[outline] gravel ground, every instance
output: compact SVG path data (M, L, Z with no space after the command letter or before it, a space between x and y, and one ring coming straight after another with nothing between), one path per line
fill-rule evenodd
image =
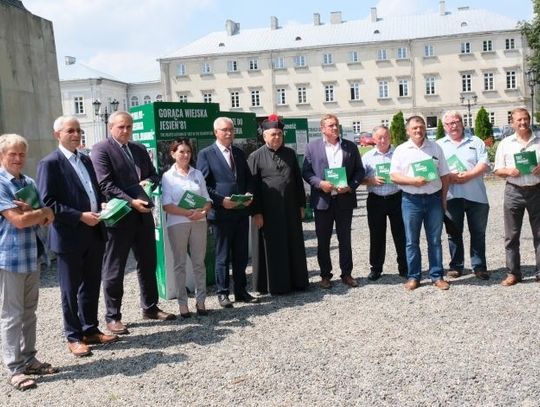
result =
M367 283L366 277L369 272L365 190L359 190L360 208L355 211L353 226L354 277L359 277L361 287L349 290L338 281L330 291L324 291L317 286L316 242L313 223L304 224L311 286L305 293L275 297L265 296L259 305L240 305L226 311L219 308L214 294L209 297L210 316L170 322L143 321L138 310L138 286L133 271L127 275L125 287L124 320L129 323L131 333L120 342L95 349L92 357L77 359L68 353L62 331L59 293L55 271L43 272L38 315L38 357L61 368L61 373L40 378L38 389L21 393L4 384L0 386L0 405L21 406L37 405L56 406L83 405L304 406L422 406L426 405L465 406L539 406L540 349L538 345L540 285L534 282L534 255L528 222L524 223L522 259L525 275L524 283L506 289L499 284L504 275L502 212L503 182L492 180L488 184L491 206L488 230L488 265L493 277L488 281L477 280L469 273L453 281L449 292L438 291L425 279L421 288L407 293L398 274L393 247L390 243L385 273L377 283ZM167 311L178 312L175 301L162 301L161 306ZM337 242L333 241L332 250L336 264ZM448 257L446 238L443 243L446 264Z

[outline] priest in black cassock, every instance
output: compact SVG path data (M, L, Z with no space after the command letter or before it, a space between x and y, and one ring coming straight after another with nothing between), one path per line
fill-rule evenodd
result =
M258 237L256 233L253 247L258 247L258 250L253 250L253 287L261 293L284 294L292 291L305 290L309 285L302 225L303 212L306 202L304 186L295 151L284 146L283 124L276 115L272 115L262 123L264 145L249 156L248 165L254 177L255 186L252 207L253 222L259 230Z

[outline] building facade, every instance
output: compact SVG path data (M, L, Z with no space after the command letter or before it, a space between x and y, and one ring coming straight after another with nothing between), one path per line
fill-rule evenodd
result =
M474 10L464 7L448 12L442 0L438 13L388 18L378 17L376 8L371 8L371 17L365 20L344 21L340 12L332 12L328 23L323 23L319 14L314 14L312 24L280 26L276 17L272 17L269 28L240 30L240 24L227 19L225 31L212 33L159 60L165 101L218 102L222 110L255 112L260 117L274 112L287 117L307 117L312 128L318 128L318 121L323 114L336 113L347 133L360 133L380 124L389 124L394 114L401 110L406 115L419 114L427 118L428 127L435 127L444 110L453 109L463 112L466 124L471 124L479 107L484 106L495 126L507 124L509 112L514 106L528 104L528 92L524 79L526 47L516 21L484 10Z

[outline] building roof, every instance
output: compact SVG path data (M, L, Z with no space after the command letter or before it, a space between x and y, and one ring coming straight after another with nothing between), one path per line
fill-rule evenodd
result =
M75 58L70 57L66 57L66 64L59 64L58 68L59 70L59 76L61 81L73 80L96 79L107 79L122 82L124 82L109 74L99 71L88 66L75 60Z
M18 0L0 0L0 3L2 3L19 8L25 10L27 10L26 9L23 4L22 1Z
M479 9L460 8L453 12L439 12L420 15L398 16L383 18L373 18L335 23L290 25L275 29L263 28L239 30L238 34L228 35L226 31L213 32L163 57L165 59L210 55L294 49L352 44L381 42L456 35L472 33L512 30L517 28L517 20Z

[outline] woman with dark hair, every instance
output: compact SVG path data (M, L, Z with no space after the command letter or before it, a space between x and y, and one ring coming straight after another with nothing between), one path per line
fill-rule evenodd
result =
M204 177L201 172L192 166L192 148L189 139L179 139L170 144L170 153L176 162L162 176L162 202L163 208L167 215L166 225L171 248L174 259L174 270L177 280L177 296L181 318L187 318L191 316L188 306L188 299L186 287L186 263L188 251L188 246L193 269L195 284L196 309L198 315L208 315L205 307L206 289L206 270L204 261L206 252L207 232L206 214L211 207L211 200L208 194ZM187 190L205 199L201 205L192 209L184 209L179 204Z

